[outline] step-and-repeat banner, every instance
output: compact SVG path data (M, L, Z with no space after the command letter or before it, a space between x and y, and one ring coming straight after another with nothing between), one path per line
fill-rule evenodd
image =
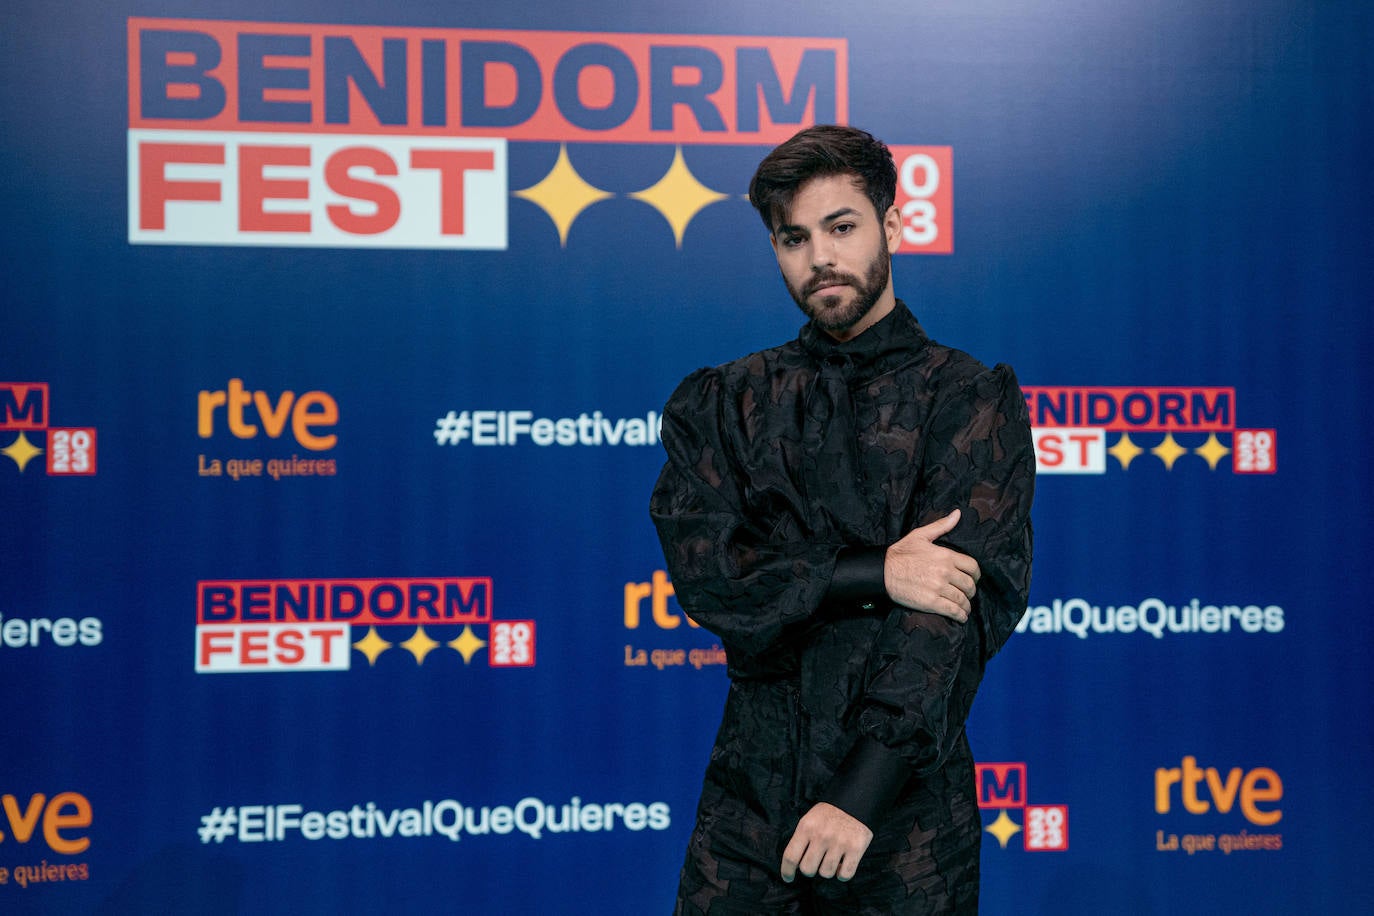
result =
M19 0L0 12L4 315L0 346L0 910L8 912L285 912L666 913L727 683L721 644L682 613L647 514L665 398L687 372L790 339L800 324L744 190L768 148L811 122L855 123L893 146L904 227L895 285L934 338L1017 368L1034 425L1039 466L1032 606L989 672L968 728L980 765L985 911L1059 914L1352 912L1371 905L1371 621L1371 330L1371 11L1359 3L674 3L76 1L60 7Z

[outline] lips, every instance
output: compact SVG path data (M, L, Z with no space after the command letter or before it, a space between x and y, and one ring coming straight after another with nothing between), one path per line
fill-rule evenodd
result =
M848 278L837 276L828 276L814 279L807 284L805 292L807 296L814 294L822 290L833 287L850 286L852 285Z

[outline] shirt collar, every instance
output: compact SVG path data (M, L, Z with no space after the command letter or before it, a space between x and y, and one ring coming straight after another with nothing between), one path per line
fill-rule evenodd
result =
M915 317L901 299L897 299L892 311L868 329L849 341L839 342L809 321L801 330L798 338L802 348L818 362L843 366L846 375L860 374L866 377L875 377L909 361L916 352L923 348L929 339Z

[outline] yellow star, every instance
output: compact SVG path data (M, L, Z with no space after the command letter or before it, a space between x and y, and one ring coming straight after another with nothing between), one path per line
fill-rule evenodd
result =
M1008 815L1006 809L1002 809L993 823L984 828L986 832L990 833L999 841L1001 848L1005 849L1010 838L1022 830L1021 826L1012 821Z
M422 664L427 654L439 646L438 642L430 638L425 632L421 625L412 637L400 645L408 651L416 658L417 664Z
M692 174L686 165L681 146L676 149L673 162L663 177L654 185L644 190L628 195L651 205L662 214L674 232L676 247L681 248L686 227L694 216L707 206L728 197L705 186Z
M1208 463L1213 472L1222 458L1231 453L1230 449L1220 443L1215 434L1211 432L1207 441L1193 452L1202 456Z
M393 644L381 638L377 633L375 627L369 627L367 635L362 639L352 644L354 648L360 651L368 658L369 666L374 666L377 658L385 651L391 648Z
M1157 446L1149 451L1165 463L1166 469L1170 470L1179 457L1187 453L1187 450L1176 442L1171 433L1166 433L1165 439Z
M17 439L4 449L0 449L0 453L5 454L15 461L21 473L25 470L27 464L36 456L42 453L43 449L35 446L28 441L23 431L19 431Z
M445 644L462 655L465 664L469 664L473 656L479 650L487 646L487 643L473 633L471 627L465 625L464 629L460 636Z
M1143 452L1141 448L1135 445L1127 433L1122 433L1121 437L1116 444L1106 451L1111 454L1119 461L1123 469L1128 469L1131 462Z
M563 144L555 165L544 179L529 188L512 192L517 196L528 200L539 206L550 216L559 232L561 246L566 246L568 233L572 224L582 211L596 202L615 196L588 183L574 170Z

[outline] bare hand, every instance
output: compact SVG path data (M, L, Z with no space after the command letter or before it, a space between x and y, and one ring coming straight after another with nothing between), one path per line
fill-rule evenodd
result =
M956 509L943 518L910 532L887 549L884 572L886 590L894 602L910 609L940 614L959 622L965 622L971 610L971 604L981 572L977 562L971 557L933 542L953 530L960 518L960 511Z
M873 832L860 821L835 806L822 802L812 807L801 819L784 852L781 867L781 878L790 884L799 870L803 876L848 881L853 877L862 858L873 838Z

